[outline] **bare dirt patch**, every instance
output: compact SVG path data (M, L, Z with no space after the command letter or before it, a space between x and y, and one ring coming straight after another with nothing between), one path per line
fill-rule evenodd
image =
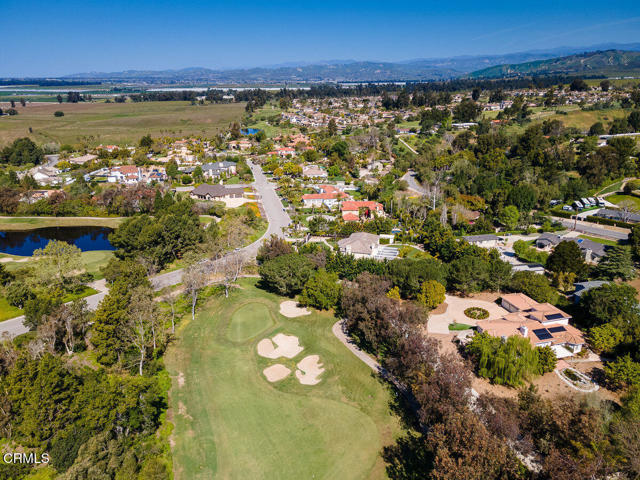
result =
M316 385L321 381L319 377L324 371L318 355L311 355L304 358L297 364L298 370L296 370L295 374L301 384L306 385Z
M284 316L289 318L293 318L297 317L311 314L311 311L306 308L298 306L297 302L289 300L283 301L280 305L280 313Z
M183 372L179 372L179 376L178 374L177 380L179 388L182 388L185 384L185 377Z
M291 370L285 366L281 364L275 364L264 369L263 372L264 375L269 382L276 382L282 380L288 376L291 372Z
M430 312L430 315L439 315L443 314L447 311L448 305L446 302L443 302Z
M266 358L275 359L280 357L293 358L303 350L303 347L299 345L298 337L279 333L271 339L264 339L259 342L257 346L257 350L259 355ZM278 347L273 347L275 343Z

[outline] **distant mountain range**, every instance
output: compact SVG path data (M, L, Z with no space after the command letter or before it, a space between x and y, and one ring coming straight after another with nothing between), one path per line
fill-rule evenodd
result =
M565 75L606 76L617 76L636 75L640 74L640 52L620 50L607 50L590 52L543 60L514 64L497 65L470 73L470 78L497 78L527 76L554 75L559 74Z
M417 59L395 62L332 60L311 63L303 62L292 62L262 67L221 70L197 67L174 70L131 70L107 73L103 72L80 73L61 77L66 80L176 84L180 85L201 84L284 84L340 82L367 82L440 80L470 76L474 78L507 76L533 74L539 70L540 74L591 73L595 74L610 67L618 66L624 70L630 62L635 66L635 53L640 51L640 43L628 44L614 44L610 43L587 47L563 47L547 50L537 50L500 55L468 56ZM585 55L597 56L584 65L593 65L593 69L580 69L579 58ZM616 52L609 55L611 64L607 65L605 57L606 52ZM598 51L590 54L582 53L594 50ZM573 58L577 61L563 60Z

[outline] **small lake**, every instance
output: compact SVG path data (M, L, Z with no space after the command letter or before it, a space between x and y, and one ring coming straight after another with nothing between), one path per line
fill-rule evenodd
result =
M107 227L86 226L84 227L51 227L20 231L0 231L0 252L8 254L24 256L31 256L34 250L45 247L50 240L60 240L75 245L83 251L104 250L115 250L108 240L108 235L114 230Z

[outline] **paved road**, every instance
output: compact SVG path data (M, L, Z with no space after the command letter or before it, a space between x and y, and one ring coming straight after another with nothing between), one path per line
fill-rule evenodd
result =
M559 221L564 226L571 230L575 230L582 233L591 234L616 240L624 240L628 239L628 232L610 229L590 223L579 221L577 223L573 220L554 217L554 219Z
M425 195L427 192L427 190L419 184L415 177L416 173L410 170L401 178L407 182L409 188L421 194Z
M268 181L259 166L247 161L253 173L255 180L253 185L263 206L269 224L266 232L261 238L240 250L248 257L255 257L260 246L264 240L274 234L282 237L284 228L290 224L291 219L284 209L281 201L275 192L274 185ZM168 286L176 285L182 282L183 269L180 269L150 278L151 284L156 291ZM24 315L0 323L0 336L4 331L13 337L27 332L28 328L23 325ZM96 310L98 305L107 294L107 290L103 283L93 286L101 292L84 298L90 310Z
M260 246L264 240L274 234L283 237L283 229L291 223L291 219L284 209L281 201L275 192L274 185L266 178L259 165L255 165L248 159L247 163L251 169L254 176L255 180L252 184L257 193L258 197L261 201L269 224L266 232L261 238L240 250L244 254L248 257L255 257ZM181 283L182 279L183 269L181 269L152 277L150 280L154 289L159 290L165 287Z

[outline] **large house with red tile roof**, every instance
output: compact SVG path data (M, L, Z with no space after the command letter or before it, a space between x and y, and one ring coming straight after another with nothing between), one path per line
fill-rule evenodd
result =
M317 187L320 193L307 194L303 195L302 198L305 208L325 206L332 209L335 206L342 200L350 198L348 194L331 185L320 185Z
M382 204L374 201L344 201L341 206L342 217L344 221L357 221L369 219L375 216L384 216L384 209Z
M509 312L501 318L490 320L482 320L476 323L478 332L485 332L493 336L505 338L516 335L528 338L534 347L541 347L550 346L558 358L563 358L575 355L582 350L585 343L584 335L581 331L569 324L571 316L549 303L540 303L521 293L513 293L502 296L502 307Z

